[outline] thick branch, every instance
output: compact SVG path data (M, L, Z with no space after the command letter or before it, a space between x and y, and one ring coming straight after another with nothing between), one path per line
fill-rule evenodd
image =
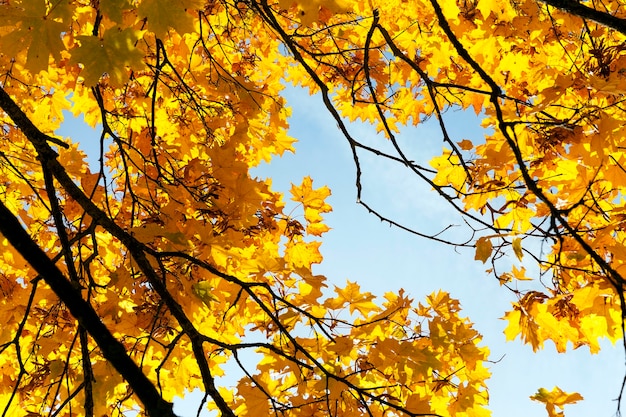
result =
M83 299L79 290L75 288L46 254L28 234L23 228L16 216L0 201L0 232L44 280L67 307L70 312L89 333L98 345L103 355L126 380L142 402L151 417L175 417L171 404L163 399L152 383L144 374L135 362L129 357L123 344L117 340L102 322L92 306Z
M538 1L584 19L591 20L620 32L626 35L626 20L614 16L607 12L603 12L587 6L575 0L538 0Z
M210 371L207 359L202 348L203 340L200 333L185 314L181 305L171 296L166 287L154 270L146 256L144 245L107 216L74 182L57 159L57 155L47 142L49 137L41 132L32 122L7 93L4 89L0 88L0 106L11 118L31 142L35 148L45 170L49 170L72 199L76 201L94 221L119 240L128 249L141 271L164 302L190 339L192 343L195 358L201 372L206 391L211 395L223 415L234 416L232 411L215 386ZM212 272L218 272L213 267Z

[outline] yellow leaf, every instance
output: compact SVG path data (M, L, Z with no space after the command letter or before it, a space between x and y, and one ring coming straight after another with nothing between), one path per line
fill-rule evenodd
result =
M241 396L244 400L245 408L236 414L238 415L259 416L267 416L271 415L268 398L265 393L254 384L247 379L243 379L237 386L237 394Z
M486 237L482 237L477 240L475 247L476 246L475 260L481 260L484 264L488 260L491 255L493 247L490 238Z
M525 267L520 267L522 268L518 269L514 266L512 266L512 273L515 278L516 279L522 281L532 281L533 279L526 276L525 271L526 273L526 271Z
M166 1L156 0L143 0L139 6L138 11L139 16L147 19L148 27L158 38L162 38L167 35L170 28L174 29L177 33L182 34L189 33L194 30L193 16L189 13L203 7L203 2L196 0L170 0Z
M182 386L189 387L190 390L198 386L200 371L197 364L196 360L190 355L186 355L188 356L183 357L179 365L176 370L175 374L176 382Z
M345 336L335 337L333 344L329 346L329 349L336 353L339 356L348 356L352 350L354 345L354 341L352 338Z
M61 52L65 49L61 34L67 30L68 24L53 18L54 16L48 16L48 10L45 0L29 0L20 2L14 2L10 5L3 5L0 14L1 26L11 26L11 32L0 35L0 48L3 53L13 58L21 51L27 51L26 63L25 67L35 74L48 69L48 62L51 54L56 60L61 60ZM55 7L59 11L69 8L66 1L57 1Z
M360 286L356 283L348 281L345 288L335 287L335 291L338 295L337 297L327 300L324 304L327 308L335 309L340 308L347 304L349 307L350 314L357 310L363 315L367 315L372 310L377 308L376 304L372 301L375 297L369 292L362 293L360 290Z
M518 259L521 261L523 257L523 253L521 243L521 238L514 238L512 242L512 244L513 250Z
M318 236L322 236L322 234L330 230L330 227L329 227L325 224L318 222L314 223L312 223L308 224L306 228L306 232L311 235Z
M505 313L505 315L503 319L508 321L508 324L504 331L505 336L507 341L511 341L515 339L521 332L520 324L521 320L521 313L518 309L514 309Z
M436 185L443 186L451 185L456 190L461 190L467 178L467 174L460 163L458 156L453 154L448 150L444 150L443 155L434 158L430 161L430 165L438 172L433 180Z
M325 202L325 199L331 195L330 189L325 186L315 189L312 188L312 179L308 176L303 179L301 186L297 186L293 184L291 188L292 200L296 201L301 203L304 209L304 216L308 223L306 228L307 232L313 235L320 236L330 228L322 223L323 218L320 214L332 211L331 206Z
M319 251L320 242L311 242L309 243L294 239L287 246L285 250L285 260L294 267L299 268L299 267L310 268L312 264L322 262L322 256Z
M499 2L496 0L480 0L480 1L476 3L476 7L480 12L484 20L485 19L491 14L492 10L498 7Z
M301 202L304 207L318 210L324 212L330 211L330 206L323 201L332 194L328 187L324 186L317 189L312 189L312 179L308 176L303 179L301 186L296 186L292 183L291 192L293 201Z
M563 412L557 412L556 407L563 410L565 404L573 404L584 399L579 393L567 393L563 391L558 387L554 387L552 391L548 391L544 388L540 388L537 393L530 397L532 400L544 403L549 416L550 417L563 417Z

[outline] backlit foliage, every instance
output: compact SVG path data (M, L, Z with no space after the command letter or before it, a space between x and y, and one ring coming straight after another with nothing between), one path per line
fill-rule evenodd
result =
M319 92L354 153L359 202L379 217L400 226L361 199L360 153L371 152L396 162L426 182L466 218L476 259L490 264L492 273L520 299L507 314L507 338L519 337L537 349L550 339L560 351L585 345L595 353L603 336L615 341L622 337L626 167L622 97L626 90L624 9L617 2L424 0L221 1L217 0L7 0L0 2L0 107L3 111L0 150L0 319L0 404L5 415L172 415L171 400L199 387L205 394L203 407L228 416L407 416L428 415L468 417L489 415L485 362L489 356L471 322L459 315L459 303L440 291L415 304L404 292L376 298L353 282L331 289L311 266L322 261L317 238L328 230L323 219L330 190L305 177L292 186L289 203L264 180L250 176L249 169L295 148L287 132L289 111L280 93L286 81ZM428 118L438 119L445 148L426 168L409 160L395 138L402 126L421 123ZM85 138L55 136L68 113L81 117L99 134L100 164L90 167L78 145ZM477 143L448 135L446 111L457 107L484 116L485 139ZM370 122L396 149L392 155L364 145L352 136L345 120ZM533 399L544 402L550 415L581 396L540 389ZM542 276L529 277L506 258L538 261ZM235 382L221 377L234 373L240 376Z

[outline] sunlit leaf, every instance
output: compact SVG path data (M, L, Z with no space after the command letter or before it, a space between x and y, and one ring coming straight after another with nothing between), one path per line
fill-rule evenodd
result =
M549 416L550 417L561 417L565 414L556 410L558 409L563 410L564 406L568 404L573 404L584 399L579 393L566 393L556 386L552 391L548 391L544 388L540 388L537 393L530 397L532 400L544 403Z

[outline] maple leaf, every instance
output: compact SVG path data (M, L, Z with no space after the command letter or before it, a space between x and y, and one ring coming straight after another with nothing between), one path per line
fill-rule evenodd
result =
M328 187L324 186L317 189L312 188L313 180L308 176L303 179L301 186L297 186L293 184L291 188L292 200L301 203L304 209L304 216L307 221L307 232L313 235L319 236L330 229L322 223L323 218L320 214L332 211L331 206L326 203L325 199L331 195L331 191Z
M21 51L26 51L26 68L35 74L48 68L50 54L58 62L61 58L61 51L66 50L62 40L62 33L67 30L67 23L56 19L59 14L64 15L59 11L70 8L66 1L59 1L55 8L56 13L50 13L45 0L33 0L29 1L14 2L10 5L5 5L0 11L0 26L10 26L9 32L0 35L0 48L4 54L14 59Z
M338 295L333 299L328 299L324 304L327 308L336 309L347 305L351 314L356 310L363 315L368 315L368 313L376 308L376 304L373 302L374 296L368 292L362 293L358 284L353 282L348 281L345 288L335 287L335 291Z
M140 4L137 10L141 18L146 18L148 23L148 28L159 38L166 36L170 28L174 30L180 35L194 31L194 20L190 12L202 8L203 2L199 0L175 0L164 2L157 0L143 0Z
M259 388L254 386L254 384L247 380L241 380L237 387L238 394L245 398L245 410L241 410L241 414L252 415L259 413L262 415L266 415L270 414L269 402L267 396Z
M72 52L71 63L80 63L83 67L81 74L87 86L95 85L103 74L107 74L110 78L112 85L119 86L129 79L128 69L143 69L143 54L135 45L136 41L143 36L144 31L139 31L129 28L120 30L113 28L106 31L101 39L95 36L76 36L81 46Z
M37 414L42 410L100 415L139 413L174 416L169 400L199 386L213 387L230 364L244 369L237 388L211 387L207 404L223 415L269 414L288 408L301 415L375 415L411 413L486 416L487 349L450 294L435 291L415 308L403 292L387 294L381 306L355 282L336 287L333 298L324 294L325 278L310 271L321 260L320 243L307 240L329 230L322 217L330 211L328 187L314 188L310 176L291 188L291 197L301 210L302 224L285 212L284 194L271 190L269 180L251 179L250 168L293 149L282 91L285 80L319 93L353 152L357 175L358 201L365 206L361 150L386 159L423 181L463 216L471 235L492 230L475 242L475 259L491 263L500 283L521 297L505 314L507 339L520 338L536 351L552 340L559 352L584 345L597 352L602 338L621 339L623 287L614 284L626 273L625 120L619 100L626 90L624 32L608 11L620 10L616 1L582 3L578 11L551 7L557 2L460 2L431 0L419 5L404 1L349 2L342 0L255 2L102 0L90 2L11 0L0 7L0 66L3 71L0 105L4 119L0 171L0 228L4 235L0 260L0 316L3 320L0 397L6 415ZM85 155L78 150L84 135L69 133L69 147L57 148L54 134L65 117L68 97L73 109L100 138L100 169L88 169ZM430 169L410 160L404 125L419 125L436 118L439 134L424 136L419 148ZM551 417L583 397L558 390L540 390L531 398L544 403ZM534 290L534 279L509 261L507 246L521 263L534 261L553 278L543 294ZM473 111L484 134L465 139L448 125L457 118L454 110ZM387 139L353 137L347 121L362 120ZM257 348L257 373L240 359L249 347ZM448 148L439 151L441 137Z
M472 142L466 139L463 140L457 143L461 149L466 150L470 150L474 147L473 146Z
M427 415L432 413L431 407L428 398L423 396L419 394L412 394L409 398L406 404L406 408L413 413L417 415Z
M321 262L323 258L319 251L319 248L322 242L304 242L296 238L287 244L285 251L285 260L290 264L297 268L299 267L310 268L312 264Z
M477 240L476 245L475 259L483 262L484 264L490 258L493 248L490 237L482 237Z
M521 261L523 257L523 252L521 244L521 238L514 238L512 242L512 244L513 250L517 258Z
M316 210L320 212L326 212L330 211L330 206L323 201L332 194L328 187L324 186L314 190L312 187L313 180L308 176L303 179L301 186L296 186L292 184L291 190L292 200L302 203L304 207Z
M537 393L530 397L532 400L544 403L546 407L549 417L564 417L563 413L556 410L557 407L562 410L566 404L573 404L584 399L579 393L567 393L563 391L558 387L554 387L552 391L548 391L544 388L540 388Z

